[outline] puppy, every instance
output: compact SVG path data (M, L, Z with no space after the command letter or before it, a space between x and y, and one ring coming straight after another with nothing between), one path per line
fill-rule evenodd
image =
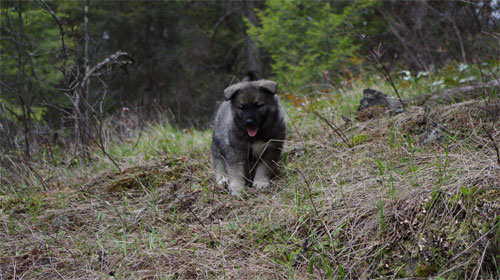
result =
M212 143L212 153L211 158L213 167L215 171L215 179L218 184L228 183L231 194L238 195L243 189L247 183L251 183L254 188L263 189L268 187L270 178L274 175L280 159L286 132L283 110L279 102L277 94L277 83L269 80L245 81L231 86L224 90L224 100L217 111L214 124Z

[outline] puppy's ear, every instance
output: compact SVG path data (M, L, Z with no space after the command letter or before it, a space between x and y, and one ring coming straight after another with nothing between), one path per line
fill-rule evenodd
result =
M236 94L237 94L241 87L241 84L236 84L229 87L224 90L224 96L225 100L229 100Z
M260 91L267 92L272 94L276 94L277 92L277 83L273 81L267 80L259 80L261 81L256 81L258 87Z

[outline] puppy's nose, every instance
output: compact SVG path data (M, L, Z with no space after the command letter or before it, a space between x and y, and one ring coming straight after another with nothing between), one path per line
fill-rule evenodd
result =
M253 125L254 124L254 120L251 118L249 118L245 120L245 124L248 125Z

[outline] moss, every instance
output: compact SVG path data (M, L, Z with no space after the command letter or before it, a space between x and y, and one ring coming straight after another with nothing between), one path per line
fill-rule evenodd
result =
M363 134L356 134L354 135L353 135L351 140L352 146L356 146L364 143L367 142L372 139L372 137L371 135ZM333 147L344 147L347 145L343 142L334 142L332 143Z
M344 147L345 145L345 143L341 142L335 142L331 144L333 145L332 146L337 148L338 147Z
M396 275L397 278L407 278L411 276L405 271L404 266L403 264L403 266L397 270Z
M14 208L20 203L22 203L22 199L18 197L14 197L5 195L1 195L3 196L0 196L0 209L6 211L10 210Z
M436 264L432 264L430 265L419 265L416 269L415 273L415 277L427 277L432 276L437 273L438 270L438 266Z
M362 144L370 140L371 138L371 136L370 135L362 134L355 134L352 139L352 145L354 146Z
M26 197L18 196L0 196L0 209L8 213L14 213L18 214L21 213L25 213L29 211L34 211L40 208L45 202L44 197L38 195L34 196L24 196Z
M169 175L171 179L177 178L177 174L163 174L158 170L152 170L150 171L143 171L122 175L120 175L116 178L112 179L108 181L103 185L103 189L107 190L109 192L116 192L125 190L130 189L139 188L141 184L144 186L152 185L153 186L158 186L168 179L165 178Z

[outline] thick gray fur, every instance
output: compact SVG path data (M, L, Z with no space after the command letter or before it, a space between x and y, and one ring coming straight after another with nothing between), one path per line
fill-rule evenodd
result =
M267 80L257 80L259 81L254 81L244 82L238 83L229 87L224 90L224 94L225 100L229 100L233 95L236 92L244 88L254 87L258 89L259 88L261 87L266 89L270 92L276 93L277 91L277 83L273 81Z
M271 179L275 174L280 159L285 137L286 130L283 110L277 97L277 83L267 80L259 80L239 83L228 87L224 92L225 101L222 102L216 113L212 142L212 164L215 171L215 179L218 184L229 183L229 191L234 195L238 195L249 182L255 189L262 189L268 187ZM258 132L253 138L247 130L248 126L258 128Z

